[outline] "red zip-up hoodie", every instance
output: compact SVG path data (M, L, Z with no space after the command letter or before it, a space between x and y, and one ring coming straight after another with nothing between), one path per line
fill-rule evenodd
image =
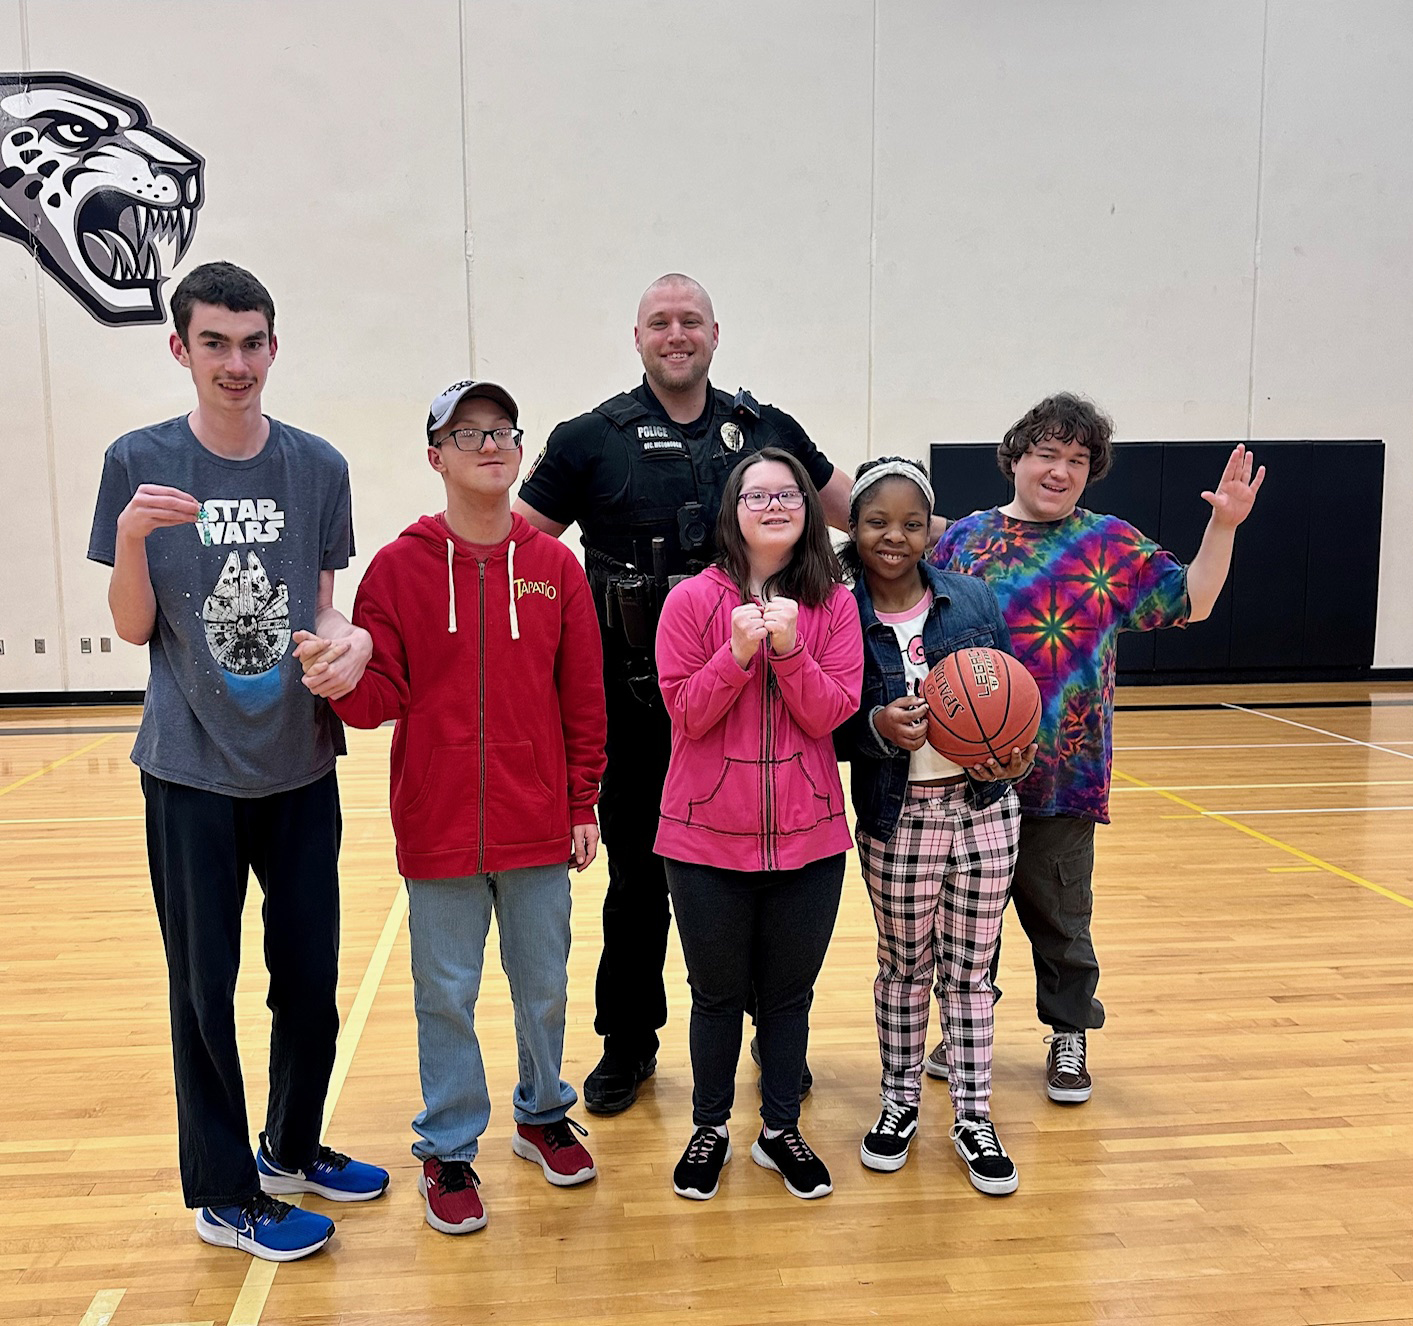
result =
M592 822L605 760L606 727L600 634L588 583L580 564L563 544L513 515L510 535L496 546L472 545L453 534L441 516L423 516L374 557L358 589L352 621L370 632L375 651L356 689L332 705L345 723L368 729L396 720L391 752L390 806L400 872L411 879L449 878L568 861L572 824Z

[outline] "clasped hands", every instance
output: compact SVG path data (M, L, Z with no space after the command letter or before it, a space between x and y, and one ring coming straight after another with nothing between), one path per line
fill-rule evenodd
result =
M740 667L747 668L764 640L769 638L773 651L780 655L794 650L797 640L798 606L797 601L782 597L773 597L762 604L754 600L739 605L733 609L731 620L731 653Z
M299 659L303 670L303 684L314 694L331 700L341 698L352 691L360 679L372 653L372 641L368 633L360 627L350 627L347 635L337 638L326 638L304 630L294 631L295 657Z

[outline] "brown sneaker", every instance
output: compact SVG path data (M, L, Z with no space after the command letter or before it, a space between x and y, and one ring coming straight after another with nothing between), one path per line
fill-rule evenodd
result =
M938 1043L927 1056L923 1065L926 1075L932 1078L946 1081L949 1077L949 1068L946 1043L944 1039Z
M1086 1068L1086 1033L1082 1030L1070 1032L1057 1031L1044 1039L1049 1046L1046 1066L1047 1094L1051 1100L1062 1103L1084 1103L1092 1095L1092 1079Z

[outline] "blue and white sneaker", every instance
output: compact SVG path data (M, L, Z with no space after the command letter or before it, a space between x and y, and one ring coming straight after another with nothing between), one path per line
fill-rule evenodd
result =
M196 1212L195 1225L199 1237L209 1244L236 1249L265 1260L279 1262L293 1261L310 1255L322 1249L335 1231L333 1222L320 1214L303 1210L260 1193L240 1204L201 1208Z
M275 1195L312 1193L333 1201L352 1202L373 1200L381 1196L389 1185L389 1174L385 1169L357 1161L326 1146L320 1145L316 1158L307 1170L282 1168L272 1157L266 1136L262 1132L255 1162L264 1193Z

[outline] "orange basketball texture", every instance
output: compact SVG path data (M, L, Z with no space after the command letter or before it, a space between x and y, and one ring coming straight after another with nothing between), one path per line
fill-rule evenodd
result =
M1008 761L1014 748L1026 749L1037 736L1041 715L1041 698L1035 680L1017 659L999 650L983 647L960 650L942 659L923 681L922 694L928 705L928 741L940 754L966 768L994 757L1000 764Z

